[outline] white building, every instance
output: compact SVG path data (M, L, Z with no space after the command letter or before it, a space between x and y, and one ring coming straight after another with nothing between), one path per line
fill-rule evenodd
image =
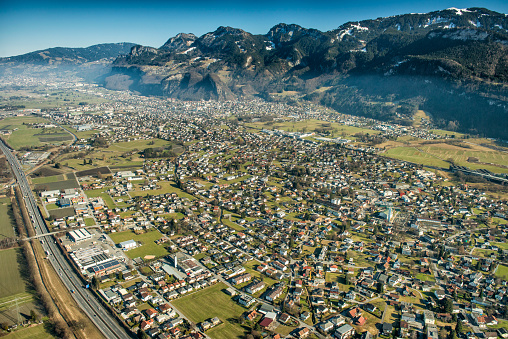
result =
M119 244L122 249L126 251L134 248L137 247L137 243L133 240L131 240L133 239L122 242Z

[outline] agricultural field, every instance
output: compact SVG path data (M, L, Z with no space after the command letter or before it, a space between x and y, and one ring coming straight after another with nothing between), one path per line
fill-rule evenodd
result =
M413 147L397 147L395 148L389 149L385 152L381 154L383 155L392 158L407 161L424 165L429 166L435 166L439 167L448 168L450 164L427 153L422 152L417 149Z
M75 211L73 207L64 207L66 208L61 208L50 210L48 210L50 217L55 218L62 218L75 215Z
M76 106L86 104L96 104L106 102L109 100L97 96L72 90L61 89L55 90L50 90L43 86L30 90L7 90L4 92L0 93L0 95L4 100L8 100L9 105L17 106L22 105L27 109L39 109L72 106Z
M28 286L25 282L20 271L24 267L24 260L21 248L14 248L0 251L0 272L2 272L2 278L0 282L0 298L3 298L29 291L28 290Z
M210 318L218 317L223 323L205 333L212 338L233 338L244 337L246 333L244 328L237 323L230 320L236 319L247 310L232 300L230 296L227 295L222 291L228 287L224 283L220 283L213 286L209 287L187 296L185 296L172 302L175 307L193 322L198 323Z
M67 180L67 176L63 174L59 175L40 177L32 178L31 180L33 184L46 184L61 181Z
M36 310L40 314L43 312L35 305L34 292L25 278L28 274L27 269L21 248L14 248L0 251L0 272L2 272L2 277L0 280L0 323L4 323L12 324L17 322L16 299L22 315L21 319L24 319L23 314L29 314L32 309Z
M68 132L58 127L52 128L31 128L28 124L45 122L49 123L48 121L42 118L32 117L14 117L12 118L7 118L0 121L0 130L11 130L12 134L6 137L7 142L14 148L18 149L25 146L40 146L47 143L50 144L61 144L74 139Z
M10 238L15 236L15 228L16 226L11 214L11 202L9 198L0 198L0 220L3 220L0 224L0 239L5 238Z
M142 245L134 249L125 252L129 258L136 258L138 257L143 258L146 256L150 256L161 257L170 254L163 245L158 245L154 242L159 239L163 236L158 230L154 230L141 234L136 234L133 232L129 231L114 233L109 234L110 238L117 244L131 239L139 243L142 243Z
M32 181L35 185L35 189L50 190L61 190L71 188L79 188L80 186L74 174L72 173L65 174L51 177L37 178L32 179Z
M420 148L428 154L433 155L446 160L451 159L455 164L468 167L474 169L484 168L496 173L508 173L508 153L506 153L494 150L475 144L464 144L467 148L441 143L443 144L423 145ZM478 163L471 161L467 161L475 158L478 159ZM507 167L506 168L495 166L489 164L495 164Z
M46 177L50 176L54 176L61 175L61 174L69 172L69 169L63 168L63 167L56 169L53 164L47 164L38 168L29 175L33 179L37 178L37 179Z
M428 143L419 139L403 140L399 137L398 141L389 141L377 146L380 147L385 147L386 151L382 152L381 155L401 160L408 161L428 166L433 166L449 168L451 160L457 165L464 166L473 169L486 169L495 173L508 173L508 152L504 152L481 146L492 142L484 139L458 139L454 141L457 144L452 144L443 142L433 143Z

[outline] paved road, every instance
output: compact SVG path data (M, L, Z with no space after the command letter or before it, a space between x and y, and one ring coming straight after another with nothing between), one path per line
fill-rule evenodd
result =
M66 287L71 291L75 291L72 294L77 303L84 312L104 335L107 338L118 338L125 339L131 337L110 313L99 302L90 290L84 288L83 284L61 253L54 239L51 235L47 235L49 231L37 206L35 198L30 188L27 180L19 162L4 143L0 140L0 149L2 150L11 166L18 185L21 190L26 207L31 218L37 235L46 235L42 237L44 241L42 245L47 255L50 262Z

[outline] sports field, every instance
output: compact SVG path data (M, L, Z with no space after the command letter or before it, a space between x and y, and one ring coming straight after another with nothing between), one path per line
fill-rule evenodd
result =
M237 338L245 336L245 330L237 323L229 321L238 317L247 310L232 300L233 299L222 291L228 287L224 284L220 283L199 291L188 296L185 296L172 302L174 306L193 322L198 323L210 318L218 317L223 323L205 333L212 338Z

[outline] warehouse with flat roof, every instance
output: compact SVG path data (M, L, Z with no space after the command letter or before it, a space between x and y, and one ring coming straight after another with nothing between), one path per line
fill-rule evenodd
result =
M91 239L94 236L86 229L77 229L79 230L74 230L68 233L69 236L71 240L77 243L83 241Z

